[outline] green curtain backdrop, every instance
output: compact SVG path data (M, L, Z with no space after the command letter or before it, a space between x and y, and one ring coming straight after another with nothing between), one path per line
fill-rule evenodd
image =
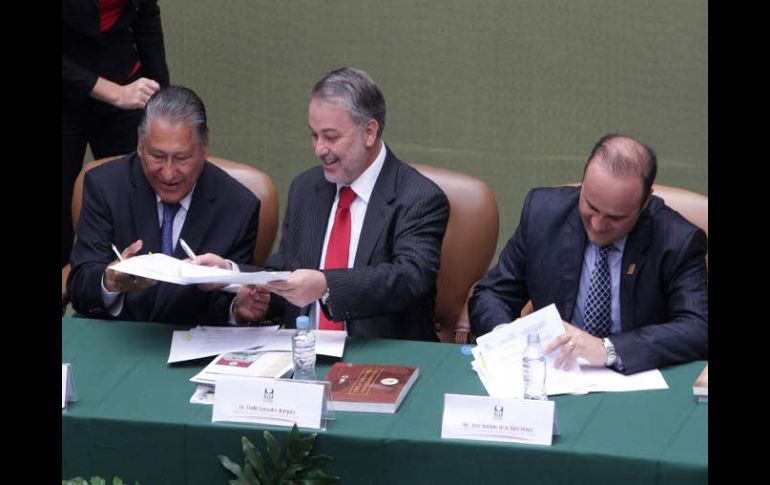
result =
M604 133L618 131L637 137L656 148L660 164L658 181L707 194L708 170L708 13L706 0L650 1L589 0L430 0L160 0L171 82L189 86L201 95L209 111L213 154L258 166L272 177L281 196L281 216L291 178L316 162L311 149L306 113L308 92L317 79L334 68L350 65L366 69L383 90L389 108L384 139L402 160L436 165L468 173L485 181L495 191L501 213L498 253L516 227L525 193L532 187L578 181L590 146Z

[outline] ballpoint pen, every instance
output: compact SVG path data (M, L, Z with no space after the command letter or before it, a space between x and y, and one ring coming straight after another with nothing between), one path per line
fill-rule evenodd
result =
M180 237L179 242L182 248L188 257L192 259L196 258L196 255L185 241L185 240L181 238Z
M189 246L184 239L180 238L179 243L184 251L188 257L192 259L196 258L196 255ZM232 284L220 289L223 291L234 293L237 293L242 286L238 284Z
M111 246L111 247L120 262L124 260L122 256L113 243Z

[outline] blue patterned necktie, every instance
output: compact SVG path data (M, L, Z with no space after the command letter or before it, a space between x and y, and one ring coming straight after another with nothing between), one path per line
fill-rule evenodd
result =
M173 222L176 214L180 207L180 203L168 204L162 201L163 213L163 222L161 227L162 241L162 252L169 256L173 256L174 249L173 238Z
M611 280L608 259L608 254L614 245L611 244L600 247L590 280L588 292L586 300L584 316L584 330L590 334L600 338L603 338L609 335L611 327Z

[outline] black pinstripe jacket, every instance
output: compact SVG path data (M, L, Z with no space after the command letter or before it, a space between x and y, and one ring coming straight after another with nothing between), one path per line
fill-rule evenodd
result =
M436 340L432 324L441 246L449 215L449 202L439 187L412 168L398 160L389 149L368 204L353 268L347 269L324 270L330 290L329 304L334 320L345 320L349 335L365 337ZM328 220L336 193L336 185L325 180L322 167L315 166L295 178L290 188L279 250L269 258L266 267L279 270L318 269ZM299 308L272 294L268 317L282 315L285 325L293 328L296 315L309 313L310 306Z

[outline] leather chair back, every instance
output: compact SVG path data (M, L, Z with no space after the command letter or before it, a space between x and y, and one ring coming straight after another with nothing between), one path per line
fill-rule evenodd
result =
M442 168L419 164L411 164L415 169L438 185L444 192L449 200L450 212L446 233L442 244L440 268L437 283L437 294L434 321L441 341L455 341L455 331L462 316L464 307L471 287L488 269L496 248L499 226L499 215L495 196L489 187L480 180L465 174ZM467 332L462 326L467 324L467 315L459 330Z

